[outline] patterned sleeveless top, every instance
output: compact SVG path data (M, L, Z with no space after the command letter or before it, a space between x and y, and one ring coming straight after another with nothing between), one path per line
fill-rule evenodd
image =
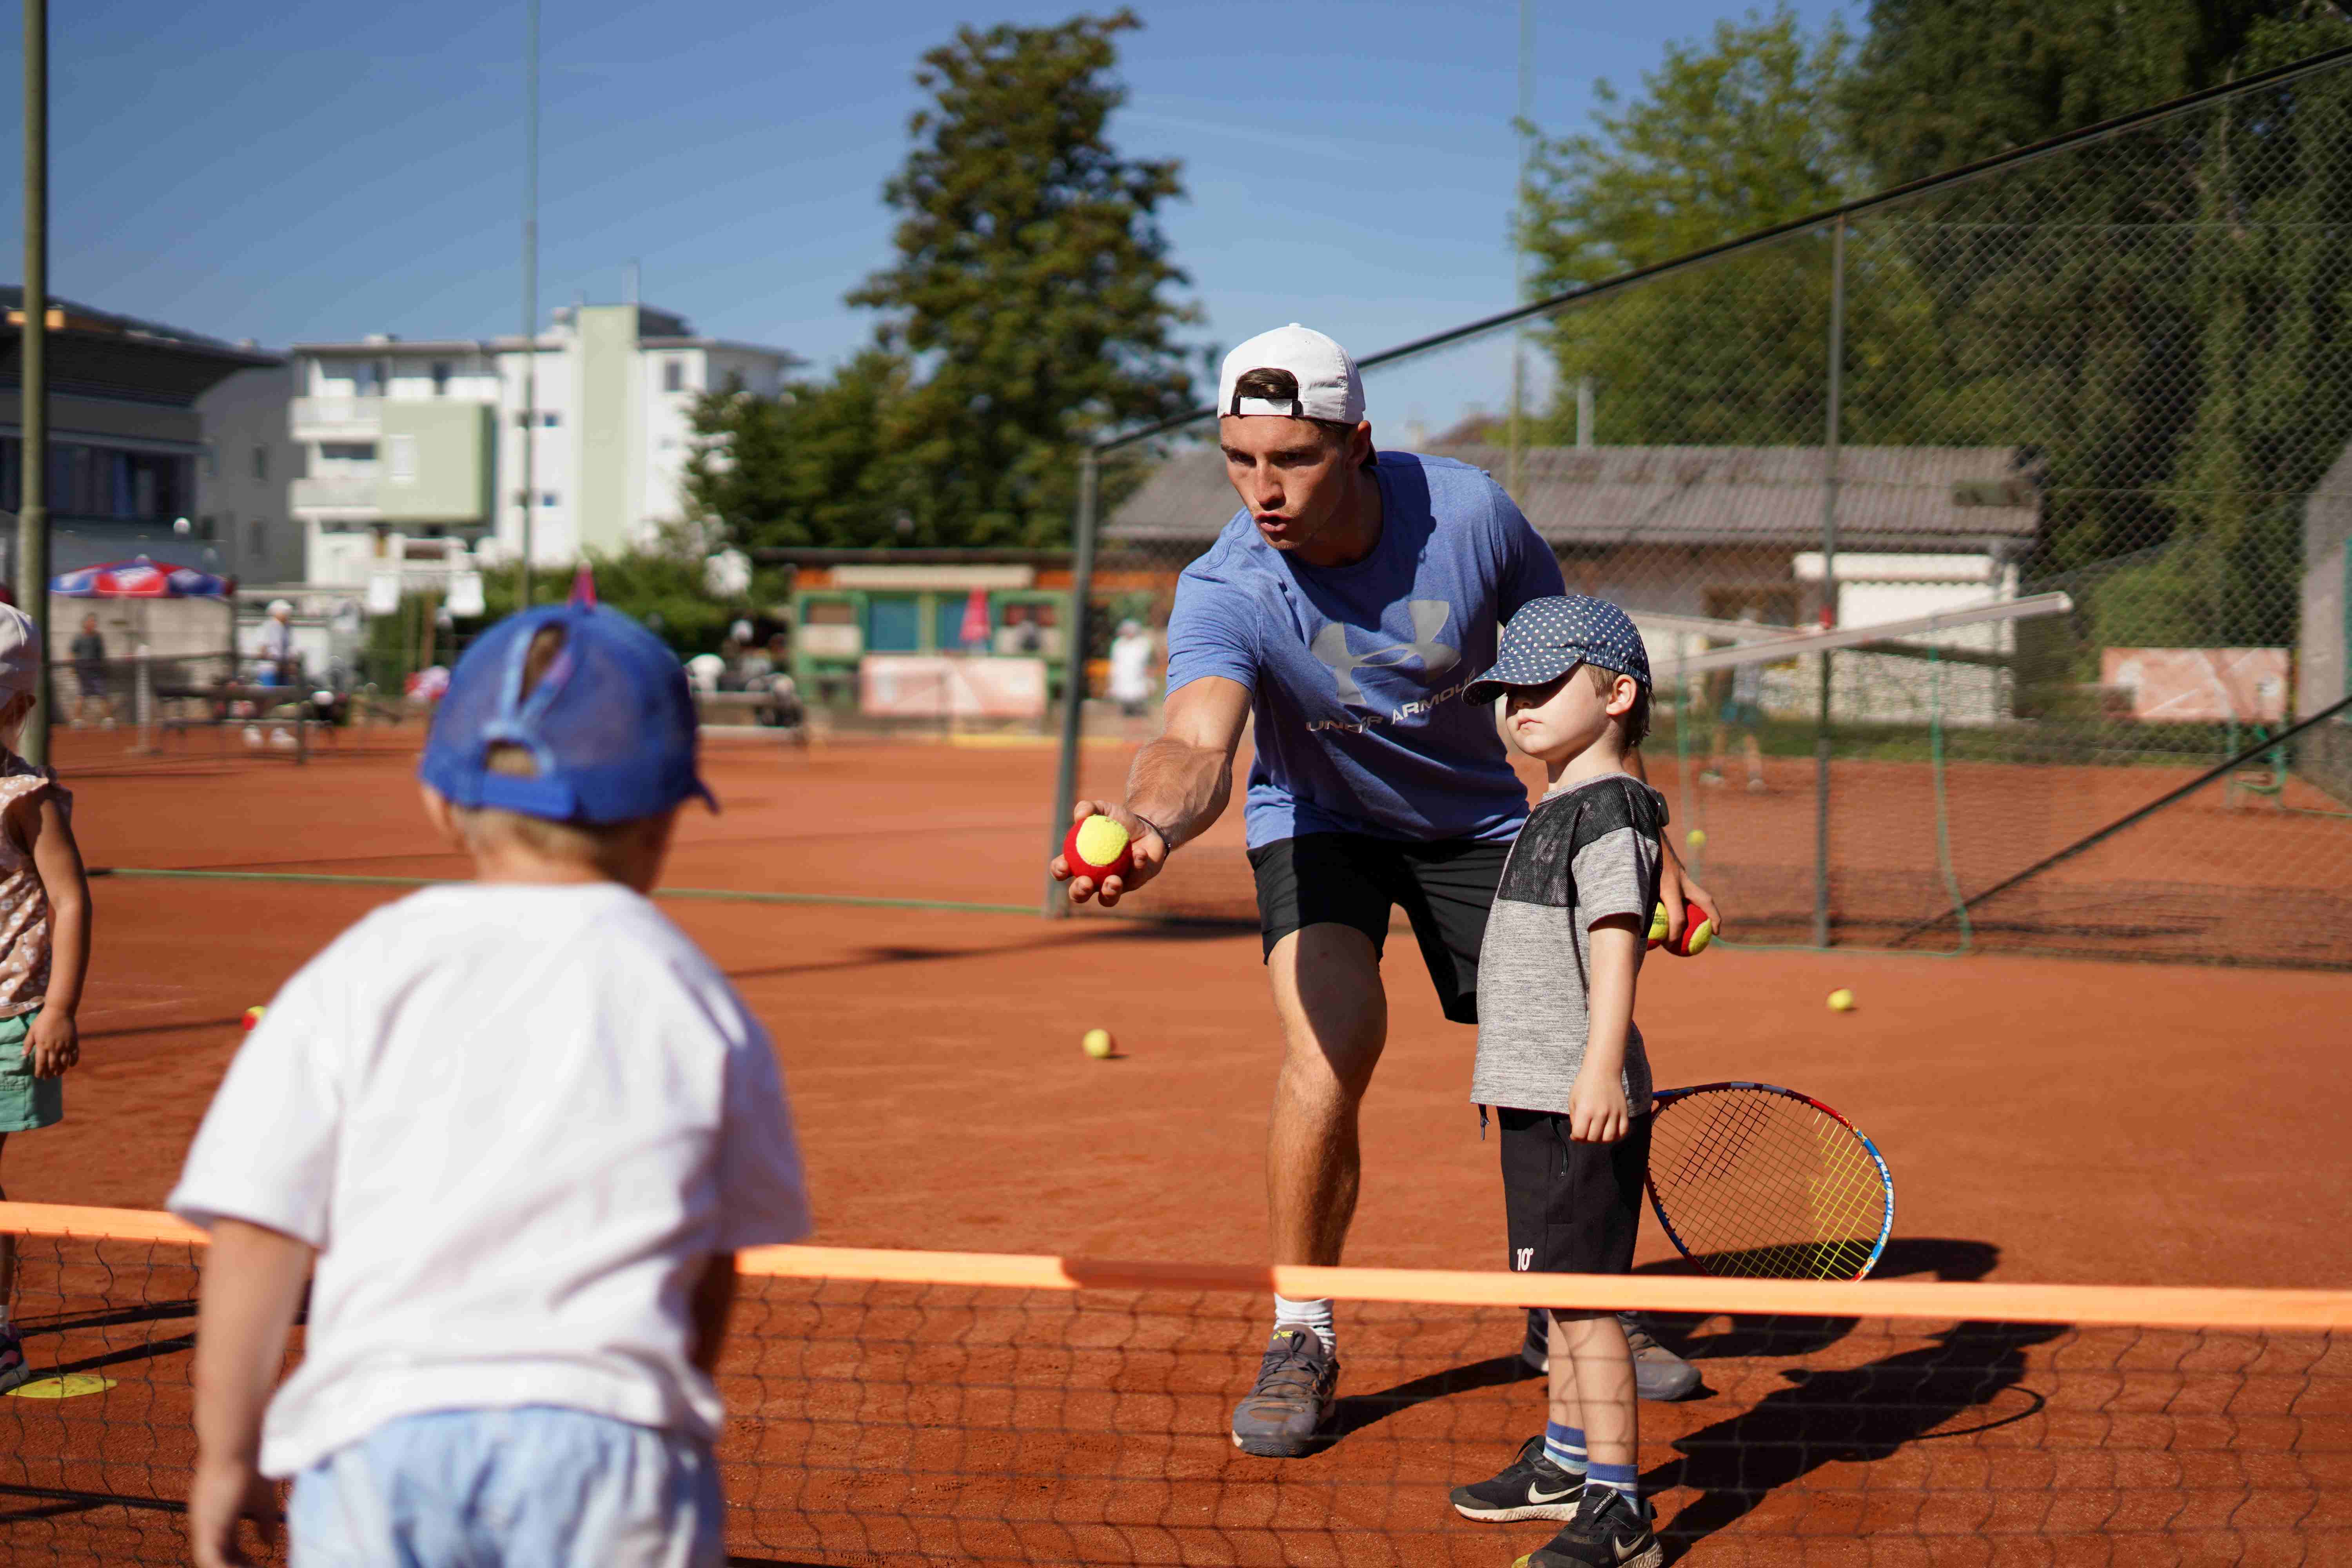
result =
M15 1017L41 1006L49 982L52 938L49 904L29 849L11 833L0 830L0 1018ZM58 784L54 771L35 766L11 752L0 751L0 815L45 791L52 792L61 812L70 816L73 796Z

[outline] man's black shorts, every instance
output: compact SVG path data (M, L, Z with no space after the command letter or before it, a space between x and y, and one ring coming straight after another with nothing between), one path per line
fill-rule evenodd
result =
M1316 833L1281 840L1248 851L1255 877L1265 955L1284 937L1310 924L1339 923L1360 931L1381 952L1394 905L1407 912L1448 1020L1475 1024L1478 954L1509 843L1459 838L1430 842L1395 841L1358 834Z
M1614 1143L1577 1142L1570 1137L1570 1119L1565 1114L1497 1107L1501 1165L1505 1188L1510 1268L1516 1271L1624 1274L1632 1268L1653 1122L1648 1113L1633 1118L1627 1136Z

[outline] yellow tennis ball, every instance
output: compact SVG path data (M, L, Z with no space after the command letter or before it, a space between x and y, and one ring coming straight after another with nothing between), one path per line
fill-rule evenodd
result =
M1114 1039L1108 1030L1096 1028L1087 1032L1082 1040L1082 1048L1088 1057L1098 1059L1108 1058L1113 1056L1116 1048Z
M1851 989L1841 988L1832 992L1828 998L1828 1006L1832 1011L1843 1012L1853 1010L1857 1005L1854 994Z
M1704 847L1707 838L1705 829L1692 828L1686 835L1686 844L1688 847L1695 850Z
M1662 903L1654 907L1653 919L1647 935L1647 944L1654 948L1664 941L1668 928L1666 912Z
M1090 816L1078 826L1070 842L1077 860L1087 866L1111 874L1119 874L1128 868L1129 833L1118 821L1105 815L1097 814Z

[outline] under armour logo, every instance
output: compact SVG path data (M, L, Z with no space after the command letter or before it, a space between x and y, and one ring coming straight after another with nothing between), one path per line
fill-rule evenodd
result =
M1514 1254L1514 1268L1520 1271L1530 1270L1532 1262L1533 1247L1516 1248Z
M1460 659L1458 648L1436 639L1452 615L1452 605L1442 600L1414 600L1408 603L1415 640L1408 644L1392 644L1358 655L1349 647L1345 626L1336 622L1327 624L1314 637L1310 651L1335 672L1337 697L1345 703L1360 704L1363 695L1352 674L1357 668L1398 667L1410 659L1418 660L1426 673L1433 675L1450 668Z

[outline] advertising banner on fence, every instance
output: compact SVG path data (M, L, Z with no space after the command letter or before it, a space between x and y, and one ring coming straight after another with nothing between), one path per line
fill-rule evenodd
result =
M2132 717L2144 721L2277 723L2284 721L2290 650L2276 647L2158 648L2109 647L2103 650L2102 685L2130 693Z
M1038 720L1045 714L1047 699L1046 662L1040 658L920 655L868 655L860 663L860 707L865 715L880 718L944 720Z

